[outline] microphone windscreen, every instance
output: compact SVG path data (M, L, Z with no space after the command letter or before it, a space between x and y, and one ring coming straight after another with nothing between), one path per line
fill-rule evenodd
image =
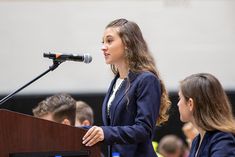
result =
M86 53L85 55L84 53L84 63L88 63L87 64L91 62L92 60L92 58L90 54Z

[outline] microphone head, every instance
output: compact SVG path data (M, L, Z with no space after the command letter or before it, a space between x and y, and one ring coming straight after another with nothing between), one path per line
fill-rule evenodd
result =
M84 53L84 61L83 62L87 64L91 62L92 60L92 58L90 54L86 53L85 55Z

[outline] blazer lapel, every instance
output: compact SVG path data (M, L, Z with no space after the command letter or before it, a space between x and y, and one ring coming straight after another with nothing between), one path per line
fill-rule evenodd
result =
M200 135L199 135L195 137L195 142L191 144L193 144L191 149L190 152L190 157L195 157L196 153L199 143L200 139Z
M113 124L113 120L115 115L115 111L118 105L121 101L125 95L126 86L126 82L127 82L125 79L121 86L119 90L116 92L115 97L111 104L110 109L110 115L111 125Z
M210 135L209 136L209 132L206 131L206 132L203 138L200 146L198 152L197 156L199 157L204 154L201 153L206 152L204 150L207 144L208 144L208 140Z
M127 88L131 88L132 84L132 82L137 76L138 75L131 72L130 71L128 75L130 83L130 87L126 87L128 86L128 80L126 79L122 80L124 81L121 86L120 88L115 95L115 97L112 103L111 102L110 113L110 121L111 119L110 124L112 125L114 121L115 115L118 104L120 104L120 103L128 91Z
M113 87L116 81L119 76L117 74L114 79L112 81L109 88L107 93L103 102L102 109L102 117L104 125L108 125L107 118L107 112L106 114L107 110L107 104L113 90Z

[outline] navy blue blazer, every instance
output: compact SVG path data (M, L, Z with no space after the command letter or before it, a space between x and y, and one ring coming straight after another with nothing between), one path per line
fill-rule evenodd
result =
M205 133L205 134L198 152L197 157L235 157L235 136L232 134L219 131L213 131L209 132L209 131ZM189 157L195 157L196 151L197 151L200 139L200 135L196 136L192 143L192 145Z
M109 157L112 152L119 152L121 157L157 157L152 145L152 139L154 131L156 124L156 120L159 114L161 93L160 86L160 81L155 75L150 72L144 72L137 74L130 72L128 73L129 81L126 78L118 91L117 91L114 99L111 104L110 111L110 118L107 117L107 103L112 92L113 87L116 81L119 76L117 75L111 83L111 84L104 100L102 108L102 117L104 125L102 128L104 132L104 140L109 146Z

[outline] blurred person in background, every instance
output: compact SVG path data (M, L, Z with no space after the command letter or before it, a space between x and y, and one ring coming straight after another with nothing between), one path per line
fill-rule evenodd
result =
M180 114L180 118L182 122L191 122L195 128L199 131L199 135L195 137L192 143L190 154L190 157L235 157L235 121L232 112L231 105L223 88L218 79L214 76L208 73L197 73L199 74L194 74L187 77L182 81L180 82L179 95L179 100L178 105Z
M197 129L193 126L191 122L188 122L184 124L182 128L182 130L185 136L186 136L186 140L189 147L190 149L191 147L191 145L193 140L199 133Z
M32 111L34 116L43 119L53 121L55 122L74 126L75 124L76 105L76 100L72 98L69 94L63 93L59 94L57 94L49 97L39 103L38 104Z
M85 102L83 101L77 101L76 104L76 117L75 126L92 126L94 122L94 116L92 108Z
M164 156L165 157L188 157L189 152L187 148L181 139L174 135L165 135L160 141L158 147L158 152Z

